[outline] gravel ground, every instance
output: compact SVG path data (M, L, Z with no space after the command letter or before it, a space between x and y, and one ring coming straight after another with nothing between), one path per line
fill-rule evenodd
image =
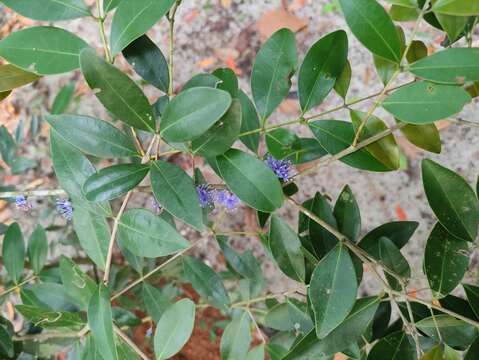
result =
M442 129L443 151L441 155L432 155L413 150L410 146L404 145L404 151L408 157L407 169L391 173L371 173L350 168L340 163L336 163L301 178L298 184L302 191L301 199L311 196L318 190L335 199L344 185L349 184L357 198L362 212L362 228L364 233L385 222L398 220L397 207L401 206L409 220L417 220L422 224L404 251L413 269L413 287L420 288L425 284L422 272L422 256L426 238L434 222L434 217L424 196L420 174L420 161L425 155L457 171L473 184L479 173L479 129L452 125ZM275 22L273 18L264 15L282 6L280 1L233 0L184 0L177 17L175 65L175 84L180 85L197 73L226 65L232 57L242 74L240 80L241 87L249 93L249 74L254 54L261 44L261 36L256 27L258 19ZM327 0L306 0L304 6L299 6L293 13L308 26L297 34L298 47L301 59L309 46L322 36L331 31L346 28L343 18ZM349 48L353 74L349 99L373 93L382 88L374 69L371 56L351 34ZM57 24L76 33L93 45L101 49L96 22L82 19ZM288 280L278 272L269 260L263 262L271 291L280 291L291 286ZM40 81L35 91L53 95L73 74L56 76ZM78 105L78 112L104 118L105 114L94 96L84 96ZM166 22L163 21L148 33L166 53L168 43ZM265 258L261 245L256 239L238 238L233 242L238 249L253 248L258 256ZM213 265L218 264L218 249L212 241L199 250L200 255ZM272 123L296 117L297 109L289 102L271 119ZM418 34L430 44L438 44L441 40L440 35L424 25ZM20 107L30 102L32 91L31 86L16 92L14 100ZM239 210L235 215L230 215L225 223L241 229L247 214ZM331 96L316 111L320 111L341 103L339 97ZM45 156L47 149L44 143L30 150L38 160ZM466 109L462 115L466 119L475 120L477 105L473 104ZM297 214L287 207L281 212L293 225L297 220ZM408 36L414 24L404 23L403 28ZM368 280L364 286L364 291L370 291L375 286ZM347 114L339 112L333 115L337 119L347 119ZM148 93L152 100L160 94L149 88ZM311 136L307 129L297 127L298 133ZM383 118L391 124L392 119L379 110ZM48 169L48 160L42 160L42 168ZM202 69L209 61L216 62ZM367 109L367 104L356 109ZM302 1L294 1L296 5ZM123 59L119 64L124 65Z

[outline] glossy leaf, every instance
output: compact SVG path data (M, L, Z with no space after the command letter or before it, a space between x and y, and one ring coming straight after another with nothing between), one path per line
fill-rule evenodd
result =
M384 237L380 238L376 247L366 249L367 252L377 259L388 268L401 276L405 279L409 279L411 275L411 270L407 261L398 248L389 238ZM398 291L402 291L402 286L397 279L389 274L385 275L392 288Z
M417 7L417 4L415 0L385 0L386 2L394 5L398 5L406 7L415 8Z
M360 242L360 246L365 249L371 246L378 242L381 237L385 237L389 239L400 249L405 246L414 233L417 228L418 228L419 224L418 222L410 221L397 221L395 222L390 222L382 225L374 229L365 235Z
M479 287L472 285L467 284L463 284L464 289L467 297L467 299L474 313L478 318L479 316Z
M467 81L474 81L479 80L479 49L475 48L452 48L437 52L410 65L409 70L415 75L424 79L436 82L456 84L457 83L461 84Z
M288 226L281 218L273 214L271 218L269 237L269 246L276 262L281 270L289 277L297 281L302 282L305 280L305 266L304 257L301 251L301 243L295 231Z
M45 264L47 258L48 250L48 243L45 231L41 225L37 225L37 226L32 233L29 239L28 246L28 253L29 263L31 267L35 274L39 274Z
M432 9L434 11L438 13L450 15L463 16L468 16L479 15L479 1L475 0L437 0Z
M231 105L231 96L226 91L205 87L195 87L190 89L183 91L171 100L168 104L163 115L161 122L161 135L166 141L173 142L183 142L191 140L198 137L203 134L209 129L224 115Z
M442 297L453 291L462 280L468 268L469 263L468 248L468 242L457 238L449 233L440 223L436 223L427 241L424 259L424 269L428 279L430 286L434 293L435 297Z
M13 163L15 155L17 148L17 146L14 139L7 128L3 124L0 128L0 153L4 162L11 166Z
M172 305L164 312L159 321L155 332L154 341L154 347L157 360L168 359L180 351L189 339L193 330L195 319L195 305L190 299L182 299Z
M95 341L98 350L102 357L106 359L117 360L118 356L117 350L115 344L113 329L113 324L112 311L110 303L110 295L108 290L103 284L99 284L89 303L87 315L88 315L88 324Z
M398 119L404 122L414 124L428 124L451 116L461 111L465 105L471 101L471 96L462 88L457 86L437 84L421 81L403 87L397 90L383 101L383 107Z
M299 72L298 89L300 105L303 113L320 104L335 86L336 80L340 77L347 62L348 50L348 41L346 32L342 30L337 31L329 34L317 41L309 50L305 57Z
M341 192L334 207L334 216L337 222L338 230L350 240L356 242L359 237L361 229L361 219L359 207L352 191L348 185L346 185Z
M421 41L417 40L413 40L406 56L407 59L409 63L413 63L422 59L428 56L428 50L426 45Z
M420 148L430 152L437 153L441 153L442 146L439 132L435 125L435 124L416 125L408 124L400 129L401 131L408 140L413 144Z
M78 115L55 115L53 116L46 116L46 120L50 125L63 139L79 149L83 152L98 157L110 158L121 157L126 157L138 155L137 151L131 138L109 123L95 118Z
M35 20L46 21L54 21L74 19L85 16L90 16L91 14L85 3L81 0L2 0L1 2L5 5L21 15Z
M373 347L367 357L368 360L380 360L384 359L393 360L417 360L416 350L414 342L411 336L402 331L399 331L388 335L378 341Z
M125 58L139 75L145 80L157 88L166 93L168 91L169 77L168 64L162 52L150 38L146 35L142 35L131 43L122 51Z
M184 84L181 90L182 92L195 87L204 87L217 88L218 84L221 83L222 80L215 76L211 74L207 73L201 73L195 75Z
M108 11L112 10L117 7L122 0L104 0L103 3L103 9L105 13L110 12Z
M327 154L327 153L315 138L296 138L292 143L286 159L291 161L294 164L302 164L310 162L318 159Z
M396 143L394 136L391 134L365 147L366 150L380 162L390 169L399 169L399 149ZM356 111L351 111L350 113L355 132L359 131L362 122L366 121L366 124L363 128L359 141L362 141L388 129L387 125L379 118L373 115L367 116L367 113Z
M18 283L21 278L24 269L25 255L25 248L24 239L20 227L17 223L13 223L8 228L3 239L2 250L3 265L11 279L12 279L14 283Z
M337 79L335 84L334 89L338 95L344 99L346 99L346 96L348 92L351 80L352 75L352 71L350 62L348 61L347 60L346 64L343 69L340 76Z
M354 306L351 312L342 324L340 325L325 338L319 342L314 329L300 340L295 343L287 354L283 358L283 360L301 360L320 359L329 355L332 355L348 348L352 342L358 341L363 333L365 332L372 320L380 302L379 298L372 297L368 298L359 299Z
M260 128L260 124L257 112L253 104L249 98L244 92L243 90L239 90L238 94L238 98L241 104L241 111L242 115L241 126L241 133L243 133L256 130L256 129ZM259 133L254 133L247 135L240 136L240 140L247 148L256 153L258 151L259 143Z
M168 12L171 7L175 2L175 0L166 0L162 1L150 0L137 0L133 1L121 1L115 12L112 22L110 39L112 55L115 56L133 41L145 33Z
M246 359L249 347L252 339L250 332L250 319L248 313L245 311L240 311L235 314L231 322L226 327L221 339L220 348L221 360L237 360Z
M77 330L83 326L84 322L78 313L65 312L53 311L32 306L26 305L16 305L16 309L27 319L33 323L36 327L45 328L67 328Z
M422 175L424 188L429 204L440 222L447 231L459 238L470 241L475 241L478 232L479 220L479 202L471 186L460 176L452 171L429 159L425 159L422 163Z
M123 246L136 256L154 258L173 254L188 247L189 243L166 221L146 209L132 209L125 212L120 219L119 226L119 240Z
M92 296L97 290L96 283L87 275L70 259L68 257L62 256L60 259L60 275L63 285L68 293L78 306L83 310L87 309L90 300Z
M330 154L334 155L348 148L353 142L355 134L354 129L352 124L348 122L337 120L321 120L310 122L309 125L310 129L322 147ZM339 160L353 167L365 170L381 172L391 171L392 170L380 162L365 149L364 148L358 150L353 153L343 157Z
M292 150L293 145L299 138L295 133L289 130L283 128L279 128L272 131L266 133L265 138L268 151L274 158L280 160L288 156Z
M116 198L127 192L137 186L149 172L149 165L134 163L122 164L115 165L102 169L88 178L83 185L83 190L88 200L97 202L109 200Z
M222 81L216 85L218 89L226 91L230 94L232 98L237 98L239 90L238 83L238 79L235 73L232 69L228 68L217 68L212 74Z
M35 27L31 27L12 33L4 39L0 41L0 56L15 65L25 70L39 74L45 75L50 74L58 74L67 72L79 68L79 55L82 50L89 47L86 43L75 35L65 30L56 27L40 26Z
M217 157L216 162L221 176L224 180L230 190L236 194L243 202L256 209L265 212L272 212L283 205L283 195L281 185L274 173L261 161L252 156L235 149L231 149L224 154Z
M29 72L10 64L0 65L0 92L6 92L30 83L39 79L41 77L36 74Z
M215 306L220 309L225 309L230 302L229 296L220 277L206 264L192 257L186 256L183 259L184 276L188 282L190 282L194 288L206 302Z
M259 345L258 345L249 351L247 355L246 360L264 360L265 354L265 345L263 344Z
M382 6L375 0L339 0L339 2L347 23L353 33L364 46L373 53L386 59L399 63L401 57L400 44L396 29L391 19Z
M82 208L75 208L73 215L73 223L75 231L76 232L81 246L85 252L100 269L105 269L106 259L110 237L110 230L107 222L105 218L94 214Z
M240 132L242 116L241 113L241 105L239 101L235 99L228 110L217 123L202 135L192 141L191 145L193 153L196 155L207 157L213 157L224 153L231 147L236 140Z
M347 249L342 245L338 244L335 248L330 251L317 265L311 277L310 286L308 294L310 299L315 318L316 332L318 338L323 339L342 323L348 315L356 302L357 286L356 276L353 263Z
M471 345L464 357L464 360L476 360L479 355L479 337L477 337Z
M50 113L53 115L58 115L66 112L71 104L72 101L75 95L75 82L71 81L64 85L55 97L53 103L51 107Z
M291 30L283 28L275 32L263 45L257 54L252 71L251 80L251 86L254 102L258 111L259 115L263 122L270 116L288 94L291 86L291 78L296 69L297 63L297 54L295 36Z
M438 342L442 341L452 347L461 350L465 350L474 340L478 333L477 329L473 326L449 315L443 314L438 314L433 318L431 317L424 319L416 323L416 327L433 339ZM439 330L441 336L437 335Z
M201 231L204 227L201 210L197 194L192 179L181 169L175 165L167 162L158 160L152 163L151 167L150 176L151 183L154 195L159 204L167 211L174 216L192 226L196 229Z
M158 324L158 322L165 311L170 305L169 299L158 289L146 283L143 283L142 296L141 296L146 308L148 313L151 317L154 322Z
M6 319L0 318L0 321L4 322L5 320L6 324L0 323L0 355L5 356L9 358L13 358L15 352L13 340L13 327Z
M155 128L155 117L151 105L143 92L134 81L121 71L98 56L95 51L90 49L81 52L80 58L81 70L90 88L95 90L95 94L104 107L119 119L129 125L142 130L154 132ZM130 3L128 0L121 3Z
M457 352L448 346L443 344L441 344L436 346L430 350L422 357L421 356L421 360L461 360L461 357L458 352Z

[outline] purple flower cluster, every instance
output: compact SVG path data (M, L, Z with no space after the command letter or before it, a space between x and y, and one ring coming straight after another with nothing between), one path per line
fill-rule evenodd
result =
M266 159L265 162L282 182L288 182L291 178L292 174L291 173L291 165L292 167L291 161L287 160L278 160L269 154L268 154Z
M213 189L210 185L207 184L197 185L196 189L198 196L199 201L202 208L212 208L216 205L224 207L228 211L233 211L237 209L240 203L239 198L233 193L226 189L222 190L217 190Z
M70 221L72 220L73 214L73 208L71 202L67 199L57 199L56 202L56 206L57 210L65 220Z
M29 202L25 196L21 195L22 196L17 196L15 199L15 204L17 209L22 211L26 212L30 211L33 207L31 203Z
M163 208L161 206L153 196L151 204L152 209L156 214L160 214L162 212Z

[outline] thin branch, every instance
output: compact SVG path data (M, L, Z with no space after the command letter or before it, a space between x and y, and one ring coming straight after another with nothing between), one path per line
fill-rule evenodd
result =
M309 286L310 285L305 285L305 286L291 290L286 291L278 293L272 293L268 294L255 298L234 303L229 306L232 308L238 308L249 307L250 304L261 302L270 299L274 299L282 297L286 297L290 295L297 294L305 295L300 292L300 291L308 288Z
M123 331L114 324L113 323L114 331L125 343L129 345L132 350L144 360L150 360L150 358L132 341L127 335L123 333Z
M267 342L267 341L260 327L249 308L248 307L244 309L248 314L252 321L255 326L257 332L260 337L263 344L266 344Z
M27 278L21 282L10 288L0 293L0 299L4 296L12 292L33 280L37 278L36 274Z
M168 95L171 99L174 93L174 83L173 79L174 73L173 69L174 67L174 30L175 18L176 12L181 3L181 0L177 0L170 12L168 16L169 26L169 67L168 65L169 71L169 78Z

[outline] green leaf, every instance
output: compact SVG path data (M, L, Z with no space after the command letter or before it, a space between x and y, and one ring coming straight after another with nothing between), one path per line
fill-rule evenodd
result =
M168 64L162 52L147 35L142 35L131 43L122 51L125 58L139 75L145 80L157 88L166 93L168 91L169 77Z
M432 81L437 82L455 84L462 84L466 81L474 81L479 80L479 49L475 48L450 48L445 50L437 52L430 56L422 59L410 65L409 70L415 75L421 78Z
M227 237L223 236L216 236L216 239L226 260L228 265L238 274L245 278L254 280L258 281L258 277L262 276L261 266L254 256L250 250L246 250L242 255L234 251L227 243Z
M88 315L88 324L95 341L98 351L104 359L118 360L118 355L115 343L113 329L113 324L112 311L110 303L110 295L108 290L103 284L99 284L89 303L87 315Z
M264 360L265 354L265 345L263 344L259 344L261 345L258 345L249 351L247 355L246 360Z
M217 68L212 74L222 81L216 85L218 89L226 91L230 94L232 98L237 98L239 90L238 83L238 79L234 71L229 68Z
M441 344L434 347L421 357L421 360L461 360L462 357L454 350L448 346L443 344Z
M91 13L85 3L81 0L37 0L33 1L29 0L2 0L1 2L5 5L21 15L35 20L46 21L54 21L74 19L85 16L91 16Z
M408 124L401 128L401 131L410 142L420 148L430 152L437 153L441 153L442 146L439 132L435 125L435 124L416 125Z
M251 86L254 102L263 123L279 105L288 94L291 86L291 78L296 70L297 62L297 54L295 36L291 30L283 28L275 32L263 45L256 56L255 62L253 66L251 78Z
M92 203L87 200L82 189L84 183L96 170L90 162L80 151L63 140L54 130L50 130L51 154L54 170L57 178L61 186L71 197L76 207L81 207L87 210L103 215L111 215L111 209L108 203Z
M49 310L27 305L16 305L15 308L27 319L33 323L35 327L48 328L58 328L79 329L86 323L81 318L79 313L52 311Z
M406 7L415 8L418 6L415 0L384 0L387 2L394 5L398 5Z
M55 131L66 141L78 148L83 152L97 157L108 158L138 156L135 146L131 138L109 123L95 118L78 115L55 115L53 116L46 116L46 120Z
M309 237L313 248L318 258L325 256L329 251L335 247L338 241L335 235L331 233L322 226L312 219L306 219L309 232ZM312 201L310 207L311 212L335 229L337 229L337 223L333 213L333 210L326 197L317 192Z
M200 231L204 229L202 213L195 187L191 178L181 169L175 165L167 162L158 160L152 163L150 173L150 178L153 191L156 199L164 209L174 216L192 226L196 229Z
M12 91L3 91L5 92L0 92L0 102L2 101L10 95Z
M339 244L330 251L317 265L312 275L308 294L315 317L316 330L316 334L319 339L323 339L342 323L346 318L355 304L358 284L357 284L354 266L348 251L343 245Z
M156 360L160 360L167 359L179 352L189 339L193 330L195 319L195 305L190 299L182 299L172 305L164 312L159 321L156 330L154 338L154 347L156 356Z
M434 13L444 31L447 33L448 37L447 41L451 44L460 39L464 34L466 26L471 19L468 17L447 15L438 13ZM433 4L436 1L432 1Z
M469 94L462 88L457 86L437 84L423 81L419 81L401 88L397 90L386 98L383 102L382 106L389 112L398 119L404 122L414 124L428 124L451 116L461 111L465 105L471 101Z
M417 19L420 11L416 8L413 8L396 5L392 5L389 11L390 16L392 20L396 21L401 22L413 21Z
M110 237L110 229L105 218L94 214L80 207L75 207L73 214L73 225L81 246L85 252L100 269L105 269L106 259Z
M91 296L96 292L97 288L96 283L87 275L70 259L64 256L61 256L60 261L60 276L64 287L72 299L74 299L75 303L79 305L80 309L85 310L87 309Z
M161 135L167 142L183 142L191 140L198 137L203 134L209 129L224 115L231 105L231 96L226 91L205 87L195 87L181 92L169 102L162 117L161 124Z
M31 72L26 71L15 66L10 64L6 64L4 65L0 65L0 92L6 92L30 83L39 79L41 77Z
M45 231L41 225L37 225L31 235L29 239L28 246L28 253L29 263L31 267L35 274L39 274L45 264L47 258L48 250L48 243Z
M421 41L417 40L413 40L406 56L407 60L409 63L413 63L428 56L428 49L426 45Z
M75 93L75 82L71 81L64 85L56 96L53 102L50 113L53 115L58 115L66 112L72 101L74 97Z
M120 70L99 57L93 49L88 49L81 52L80 57L81 70L90 88L94 90L96 95L99 100L105 107L109 111L119 119L129 125L142 130L154 132L155 128L155 118L152 107L147 98L143 92L136 83ZM130 3L128 0L122 3Z
M407 261L398 248L389 238L381 237L376 247L367 249L365 250L387 267L404 278L409 279L411 275L411 271ZM398 291L402 291L402 286L397 279L389 274L385 275L392 288Z
M477 286L467 284L463 284L464 289L467 297L468 302L472 308L473 312L476 316L479 316L479 287Z
M337 222L338 230L350 240L356 242L359 237L361 229L361 219L359 207L350 187L346 185L341 192L334 207L334 216Z
M441 314L421 320L415 324L418 329L437 342L445 341L444 343L459 350L465 350L474 340L478 333L477 328L465 322L449 315ZM441 335L439 337L438 330Z
M121 1L113 17L111 28L111 32L110 39L112 55L115 56L133 41L145 33L166 14L175 2L175 0L166 0L162 1L150 0L137 0L133 1Z
M351 80L352 72L351 66L349 61L347 61L346 64L343 69L340 76L338 77L334 86L334 89L338 95L345 99L348 92Z
M283 128L279 128L272 131L266 133L265 138L266 143L269 153L276 159L283 159L291 153L293 145L299 138L295 133Z
M132 209L125 212L120 219L119 226L119 239L123 247L127 249L136 256L154 258L173 254L188 247L189 243L166 221L160 217L145 209Z
M327 35L316 42L309 50L306 55L299 71L298 90L300 105L303 113L322 103L322 102L334 87L337 80L341 75L347 63L348 51L348 40L346 32L342 30L338 30Z
M248 313L245 311L237 311L234 315L232 320L226 327L221 339L220 347L221 359L224 360L246 360L249 347L252 339L250 332L250 319Z
M13 358L14 354L15 354L13 340L13 330L6 326L2 326L5 324L0 323L0 355L6 356L9 358ZM3 317L1 320L3 321ZM10 326L12 325L8 323Z
M427 241L424 259L424 270L427 276L429 284L436 298L445 296L454 290L463 278L468 268L469 263L468 248L468 242L457 238L449 233L440 223L436 223Z
M396 143L394 136L391 134L365 147L365 149L380 162L385 166L391 170L399 168L399 149ZM362 122L366 121L366 124L363 128L359 141L362 141L388 129L387 125L379 118L373 115L368 116L367 113L352 110L350 113L355 132L357 132Z
M220 277L207 265L201 261L189 256L185 256L183 259L183 271L185 279L192 284L193 287L206 302L222 310L226 309L226 307L230 302L229 296Z
M0 128L0 153L2 156L4 162L11 166L14 160L15 155L17 148L15 141L6 127L3 124Z
M234 193L244 202L255 209L265 212L272 212L283 205L283 195L281 185L274 173L261 161L252 156L235 149L231 149L224 154L217 157L216 162L221 176L224 180L230 190Z
M260 128L259 118L255 108L253 104L249 98L243 90L239 90L238 94L238 98L241 104L242 112L241 129L239 130L243 133L256 130L256 129ZM256 153L258 150L260 137L259 132L247 135L241 136L240 139L241 142L252 151Z
M25 248L24 239L20 227L17 223L13 223L8 228L5 234L2 246L2 250L3 264L8 274L12 279L14 283L18 283L22 275L24 269L25 255Z
M291 161L294 164L302 164L310 162L318 159L327 154L327 153L319 143L316 139L310 138L298 138L293 141L290 149L286 159Z
M79 55L82 50L89 47L84 41L75 35L65 30L59 28L44 26L38 26L36 27L31 27L12 33L4 39L0 41L0 56L17 66L28 71L43 75L52 74L58 74L67 72L79 68Z
M169 299L158 289L144 282L141 297L144 303L148 313L151 317L154 322L158 323L162 315L165 311L170 305Z
M474 360L478 358L479 354L479 337L477 337L471 345L466 354L465 355L464 360Z
M103 9L105 13L107 13L111 10L112 10L117 7L122 0L104 0L103 3Z
M202 73L195 75L184 84L181 90L182 92L195 87L204 87L217 88L218 84L221 83L222 80L215 76L211 74L207 73Z
M193 140L191 144L192 152L196 155L207 157L213 157L224 153L234 144L240 132L242 116L241 111L241 105L238 99L234 99L229 109L218 122L201 136Z
M392 360L417 360L416 350L414 342L411 336L402 331L398 331L388 335L378 341L373 347L368 355L368 360L381 360L385 359Z
M290 350L281 360L300 360L321 359L325 357L347 349L352 343L358 341L366 330L372 321L380 302L380 298L376 297L358 299L351 312L341 325L332 331L328 336L321 340L317 338L315 330L311 330L308 334L295 343Z
M304 282L305 278L305 264L304 257L301 250L301 243L296 232L287 225L281 218L276 215L272 215L271 220L269 236L269 246L276 262L281 270L288 276L293 279L300 282Z
M455 236L465 240L471 241L475 240L478 232L479 220L479 202L472 188L462 177L450 170L426 158L422 163L422 173L424 188L429 204L440 222L446 230Z
M381 237L385 237L389 239L400 249L406 245L409 240L412 236L419 225L419 222L409 221L398 221L384 224L374 229L365 235L360 242L360 246L364 249L368 248L375 245Z
M435 12L442 14L461 16L470 16L479 15L479 0L437 0L432 9Z
M87 199L91 201L99 202L116 198L127 192L137 186L144 178L148 173L150 168L149 165L134 163L128 164L119 164L104 168L89 177L85 182L83 186L83 190Z
M318 121L309 122L310 129L322 147L330 154L334 155L344 150L350 146L354 140L355 132L352 124L348 122L337 120L320 120ZM350 166L365 170L380 172L384 172L392 170L380 162L365 149L364 148L358 150L353 153L343 157L339 160Z
M375 0L339 0L344 15L347 23L353 33L364 46L374 54L397 63L400 62L401 56L400 41L395 26L387 13L381 5Z

